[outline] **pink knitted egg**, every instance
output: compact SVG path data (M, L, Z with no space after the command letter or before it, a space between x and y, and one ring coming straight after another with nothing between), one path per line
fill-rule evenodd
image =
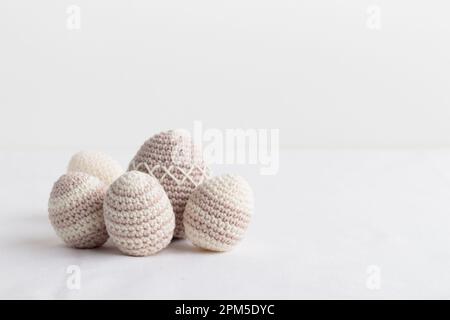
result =
M186 206L184 214L184 226L187 238L195 245L202 248L214 251L227 251L233 248L243 237L248 227L253 209L253 196L252 191L249 185L242 177L235 175L224 175L209 179L202 183L192 194Z
M175 225L175 219L172 207L168 198L162 187L156 178L144 173L136 171L130 171L120 176L109 188L104 203L105 221L108 232L115 244L123 253L134 256L145 256L153 254L166 247L170 242L172 238Z
M158 179L166 192L171 202L176 218L176 224L174 236L180 238L184 238L183 214L187 201L193 190L209 176L210 170L203 160L200 148L194 144L189 133L184 130L171 130L156 135L152 137L143 144L129 165L129 170L138 170L152 175Z
M61 176L55 183L51 192L48 205L49 219L57 234L68 246L76 248L94 248L102 245L107 241L108 237L103 216L103 202L107 187L104 183L97 178L81 172L73 172Z

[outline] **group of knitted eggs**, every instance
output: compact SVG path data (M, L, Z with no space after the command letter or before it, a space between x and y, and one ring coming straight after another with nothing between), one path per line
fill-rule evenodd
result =
M241 176L235 175L210 176L210 169L203 159L201 150L192 140L190 134L183 130L170 130L156 135L147 140L138 151L125 173L119 163L104 153L96 152L79 152L72 157L68 166L67 173L63 175L54 183L48 204L49 219L58 236L69 246L75 248L94 248L102 246L110 237L117 248L125 254L133 256L145 256L153 254L167 247L173 238L186 238L198 247L214 251L227 251L233 248L243 237L248 227L253 209L253 195L250 186Z

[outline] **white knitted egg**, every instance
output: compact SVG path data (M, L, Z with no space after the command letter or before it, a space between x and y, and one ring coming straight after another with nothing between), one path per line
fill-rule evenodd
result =
M129 171L121 176L109 187L104 203L105 222L109 234L116 245L123 253L134 256L145 256L153 254L166 247L170 242L172 238L175 225L175 218L171 204L163 188L160 184L157 179L145 173L134 171Z
M186 206L184 214L184 226L187 238L195 245L202 248L214 251L227 251L231 249L242 239L249 224L253 209L253 194L249 185L242 177L235 175L223 175L207 180L197 187L191 196Z
M124 171L119 163L106 154L101 152L91 151L82 151L73 155L69 163L67 171L70 172L83 172L98 178L104 182L109 185L121 175Z
M50 195L48 206L49 218L57 234L68 246L78 248L94 248L102 245L107 241L108 237L103 216L103 203L107 187L104 183L97 178L81 172L66 173L58 179L54 185Z
M193 190L209 176L210 170L203 160L202 153L199 147L193 143L189 132L182 130L171 130L153 136L144 143L131 162L128 169L131 170L137 170L151 174L156 177L164 188L171 202L176 218L176 224L174 236L178 238L184 238L183 214L187 201Z

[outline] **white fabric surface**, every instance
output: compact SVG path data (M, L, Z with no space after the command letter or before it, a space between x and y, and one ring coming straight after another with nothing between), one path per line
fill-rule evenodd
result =
M209 253L195 248L187 241L177 241L155 256L140 258L124 256L109 242L102 248L94 250L79 250L67 248L56 236L47 218L47 201L52 184L64 171L70 156L77 150L7 151L0 152L0 187L1 201L0 224L0 298L65 299L118 298L170 299L257 298L450 298L450 150L319 150L281 151L280 172L274 176L261 176L256 166L215 166L215 173L234 171L246 177L255 190L256 212L246 239L233 251L226 253ZM65 282L69 276L66 272L69 265L78 265L81 269L81 289L69 290ZM366 285L369 275L366 270L371 264L380 267L380 289L371 291ZM133 154L132 150L109 150L125 167Z

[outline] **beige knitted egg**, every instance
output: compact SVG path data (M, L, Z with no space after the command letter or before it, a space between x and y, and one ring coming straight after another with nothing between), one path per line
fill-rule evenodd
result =
M166 247L170 242L172 238L175 225L175 218L171 204L163 188L160 184L157 179L145 173L134 171L130 171L120 176L109 188L104 203L105 221L108 232L115 244L123 253L134 256L145 256L153 254Z
M189 133L184 130L172 130L155 135L144 143L131 162L128 169L131 170L137 170L151 174L156 177L164 188L171 202L176 218L176 224L174 236L180 238L184 238L183 214L187 201L193 190L209 176L210 170L203 160L200 148L194 144Z
M78 248L94 248L102 245L107 241L108 237L103 216L103 202L107 187L104 183L97 178L81 172L72 172L64 175L59 178L54 185L50 195L48 206L49 218L57 234L68 246Z
M249 185L242 177L235 175L224 175L209 179L202 183L192 194L186 206L184 214L184 226L187 238L195 245L202 248L214 251L227 251L231 249L242 239L249 224L253 209L253 196L252 191Z
M121 175L124 171L119 163L106 154L101 152L91 151L82 151L73 155L69 163L67 171L70 172L83 172L98 178L104 182L109 185Z

